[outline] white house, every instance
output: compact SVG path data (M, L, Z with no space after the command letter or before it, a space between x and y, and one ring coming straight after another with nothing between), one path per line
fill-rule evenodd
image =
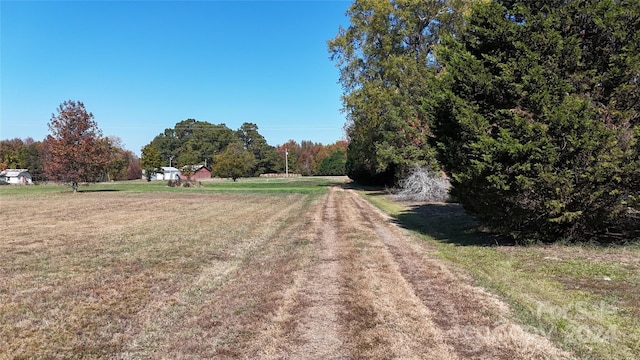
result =
M180 170L174 167L162 167L160 172L156 173L155 175L155 179L158 180L178 180L180 177Z
M7 169L0 172L0 183L5 183L22 185L33 184L32 177L28 170L29 169Z

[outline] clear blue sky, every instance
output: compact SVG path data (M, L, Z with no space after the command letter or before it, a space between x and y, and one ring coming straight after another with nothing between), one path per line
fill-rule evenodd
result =
M342 138L345 116L340 111L342 90L338 82L338 70L329 58L326 41L334 37L340 25L349 25L345 13L350 5L348 1L13 1L0 0L0 139L31 137L41 141L49 132L47 124L61 102L78 99L91 112L104 135L121 137L127 149L137 153L158 134L182 120L192 118L237 129L244 122L254 122L271 145L281 144L290 139L330 143Z

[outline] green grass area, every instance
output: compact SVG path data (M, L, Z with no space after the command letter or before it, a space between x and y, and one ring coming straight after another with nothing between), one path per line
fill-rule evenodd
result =
M510 305L514 315L530 332L544 335L582 359L637 359L640 355L640 246L604 247L589 245L544 245L523 247L502 243L496 238L478 230L478 224L457 204L405 204L392 201L383 191L362 191L363 195L372 203L396 219L399 225L405 227L433 245L437 255L472 275L479 285L498 295Z
M215 179L200 181L194 181L190 187L169 187L166 181L150 181L140 180L91 184L80 184L78 192L107 192L111 191L140 193L141 192L155 192L159 191L174 192L254 192L277 193L296 193L307 194L324 193L329 185L345 182L345 177L299 177L297 178L243 178L235 181L224 179ZM21 195L61 193L72 191L70 186L55 184L48 184L44 185L22 186L0 186L0 196L7 195Z

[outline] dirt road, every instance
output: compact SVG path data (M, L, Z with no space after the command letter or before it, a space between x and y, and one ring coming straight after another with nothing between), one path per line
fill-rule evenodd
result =
M480 288L472 286L464 275L453 271L430 254L432 249L392 223L387 217L354 192L334 186L322 200L313 205L316 209L292 218L281 232L244 264L240 272L216 291L218 314L215 319L197 319L190 324L205 329L216 329L215 336L203 337L192 355L209 353L215 357L277 359L539 359L567 357L546 339L525 332L510 320L508 307ZM210 344L204 350L202 343Z

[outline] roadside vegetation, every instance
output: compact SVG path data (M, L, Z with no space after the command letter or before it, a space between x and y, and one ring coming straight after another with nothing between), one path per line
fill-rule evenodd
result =
M446 172L451 184L451 195L490 230L519 243L600 241L620 244L640 237L640 20L640 2L636 0L538 1L404 1L400 0L376 1L355 0L347 13L351 21L329 43L329 50L340 71L349 143L346 166L348 176L365 185L397 186L417 166Z
M518 246L483 231L479 223L466 213L458 203L404 203L393 201L385 191L362 191L367 199L393 217L400 226L407 228L433 246L434 254L458 268L462 277L469 273L477 284L498 295L508 303L516 317L533 333L544 335L584 359L636 359L640 353L640 244L602 246L595 244L562 244Z

